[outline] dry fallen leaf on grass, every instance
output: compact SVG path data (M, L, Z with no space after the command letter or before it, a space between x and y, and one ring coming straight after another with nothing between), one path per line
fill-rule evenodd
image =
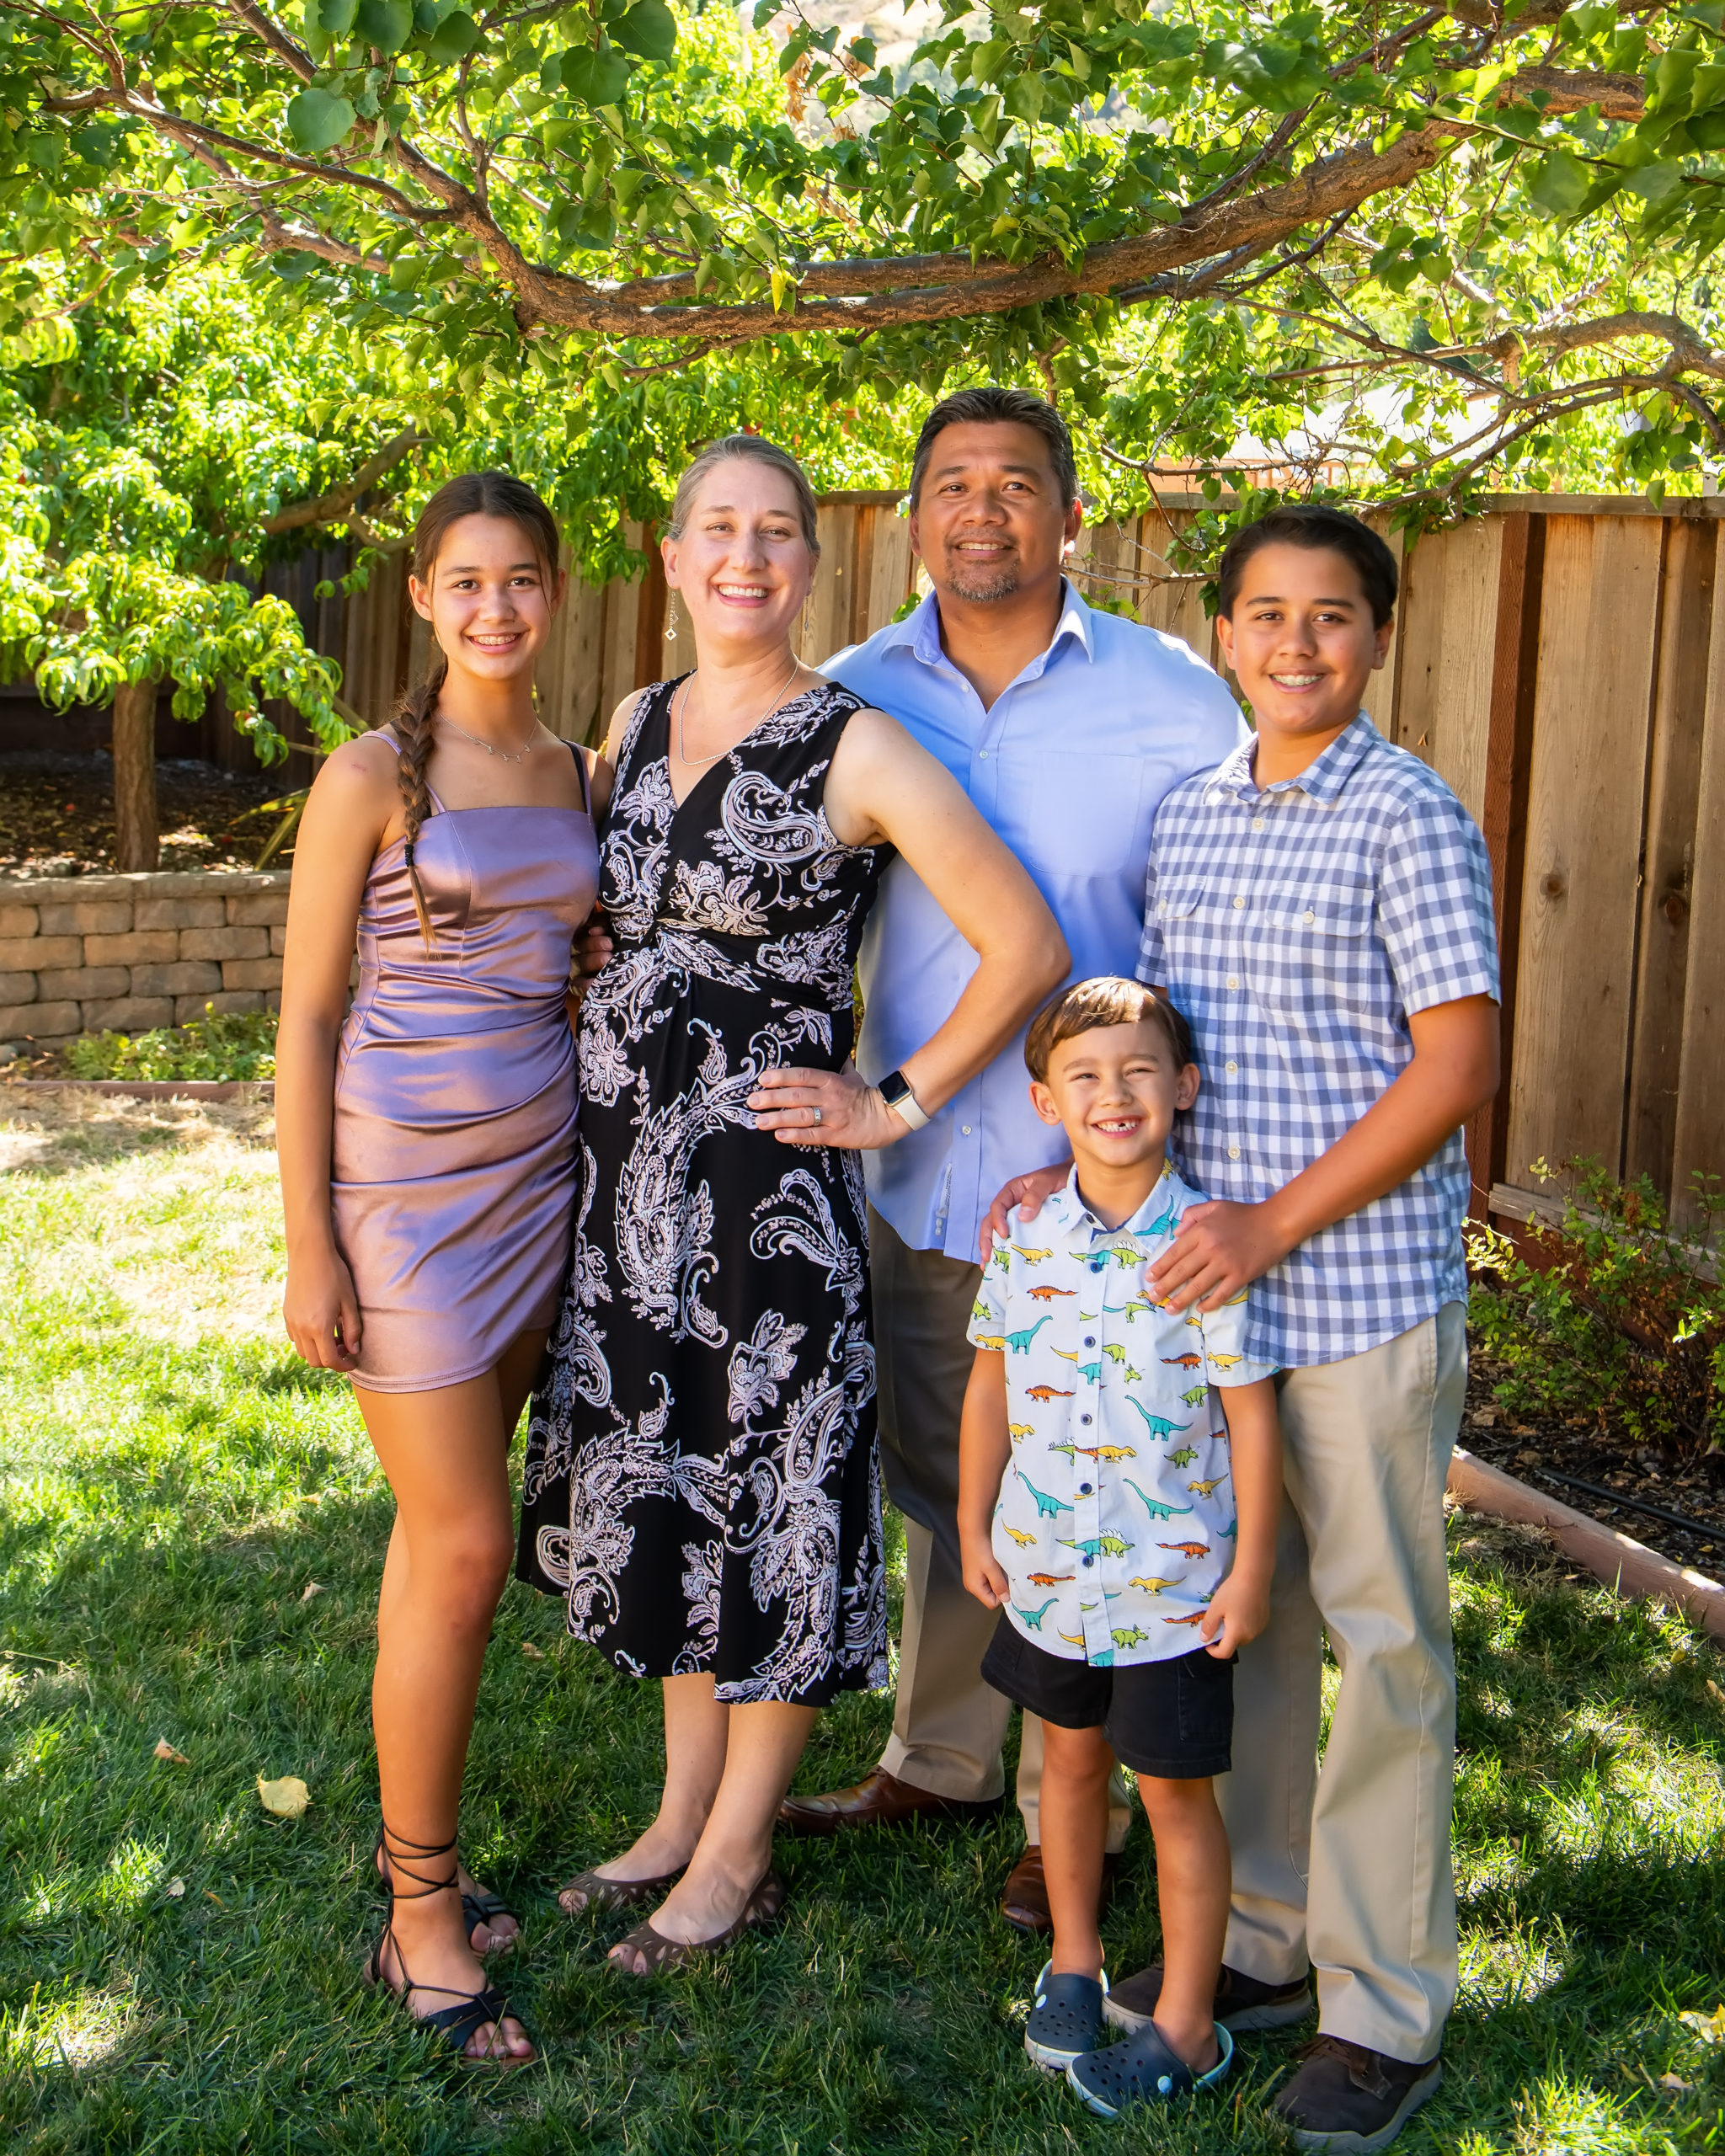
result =
M1675 2093L1689 2093L1693 2086L1674 2073L1668 2072L1658 2077L1658 2086Z
M166 1896L169 1898L182 1898L186 1892L184 1879L176 1877L168 1882L165 1889Z
M524 1641L521 1644L521 1652L525 1657L534 1660L542 1660L546 1658L543 1650L531 1641Z
M178 1750L165 1737L158 1740L154 1748L154 1758L177 1764L190 1764L187 1756Z
M1725 1693L1712 1679L1706 1679L1706 1689L1712 1698L1719 1705L1725 1705Z
M1707 2015L1692 2011L1685 2012L1678 2017L1683 2025L1709 2045L1725 2042L1725 2004L1722 2004Z
M302 1603L307 1602L326 1591L321 1583L313 1581L308 1582L299 1598Z
M257 1784L260 1801L265 1809L275 1816L289 1819L300 1817L310 1804L310 1794L306 1782L296 1776L287 1776L268 1781L259 1774Z

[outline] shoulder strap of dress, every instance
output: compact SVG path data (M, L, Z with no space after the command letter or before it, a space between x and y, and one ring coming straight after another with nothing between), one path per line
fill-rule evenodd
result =
M393 725L386 722L374 729L379 734L387 739L399 755L400 745L395 736ZM440 814L447 813L440 798L431 787L428 780L426 790L435 812Z
M613 786L613 799L625 790L630 776L632 762L643 728L654 707L654 699L663 692L668 697L676 685L673 681L652 684L639 691L620 743L615 766L616 776Z
M590 787L588 771L581 747L572 740L567 744L574 758L582 787L584 811L590 814L591 808Z

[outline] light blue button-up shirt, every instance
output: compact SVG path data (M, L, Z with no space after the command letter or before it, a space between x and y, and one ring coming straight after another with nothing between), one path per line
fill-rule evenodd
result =
M1138 958L1151 830L1165 795L1188 776L1215 767L1250 738L1237 706L1221 679L1182 641L1109 613L1092 610L1068 584L1053 639L985 712L975 690L943 652L937 599L931 594L911 616L828 661L823 671L902 723L950 771L1035 880L1072 953L1072 979L1133 974ZM1012 1176L1064 1156L1064 1133L1039 1121L1029 1102L1021 1033L920 1131L863 1157L871 1202L907 1245L975 1262L980 1219L996 1192ZM866 1014L856 1058L863 1077L876 1081L898 1067L949 1017L978 960L907 863L895 858L885 871L862 948L859 969Z

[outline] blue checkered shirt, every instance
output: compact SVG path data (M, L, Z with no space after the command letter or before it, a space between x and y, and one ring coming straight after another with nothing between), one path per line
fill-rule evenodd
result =
M1284 1186L1354 1126L1412 1060L1409 1015L1460 998L1499 993L1490 870L1481 833L1447 785L1415 756L1387 743L1364 712L1302 773L1260 790L1252 777L1253 744L1170 792L1156 818L1149 864L1139 978L1165 986L1193 1026L1204 1080L1194 1107L1178 1122L1172 1149L1187 1178L1212 1198L1258 1203ZM1459 1129L1425 1166L1390 1193L1311 1237L1265 1276L1252 1295L1248 1353L1288 1368L1332 1363L1397 1337L1466 1293L1461 1232L1470 1182Z

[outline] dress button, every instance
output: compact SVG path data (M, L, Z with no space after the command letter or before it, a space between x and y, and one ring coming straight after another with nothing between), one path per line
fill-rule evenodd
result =
M1227 988L1231 990L1237 990L1239 984L1236 977L1228 977L1226 984Z
M962 1134L968 1135L972 1134L972 1126L964 1125L960 1127Z
M1093 1347L1096 1343L1093 1337L1086 1336L1084 1342L1085 1347Z
M1262 816L1253 819L1252 828L1254 831L1263 831L1265 828L1265 820Z
M1081 1422L1085 1425L1090 1425L1093 1417L1087 1412L1081 1415Z
M1092 1494L1092 1486L1087 1482L1083 1482L1079 1486L1080 1494L1087 1496Z
M1236 894L1232 901L1235 910L1243 909L1246 902L1243 894Z
M1231 1160L1237 1160L1240 1156L1240 1148L1236 1145L1230 1145L1228 1149L1228 1157Z
M1093 1556L1087 1555L1082 1559L1082 1565L1087 1568L1093 1567L1094 1561Z
M1228 1060L1225 1065L1225 1070L1228 1074L1232 1075L1237 1072L1237 1063L1233 1060Z
M1314 910L1307 910L1303 915L1304 923L1309 926L1314 924L1316 917Z

